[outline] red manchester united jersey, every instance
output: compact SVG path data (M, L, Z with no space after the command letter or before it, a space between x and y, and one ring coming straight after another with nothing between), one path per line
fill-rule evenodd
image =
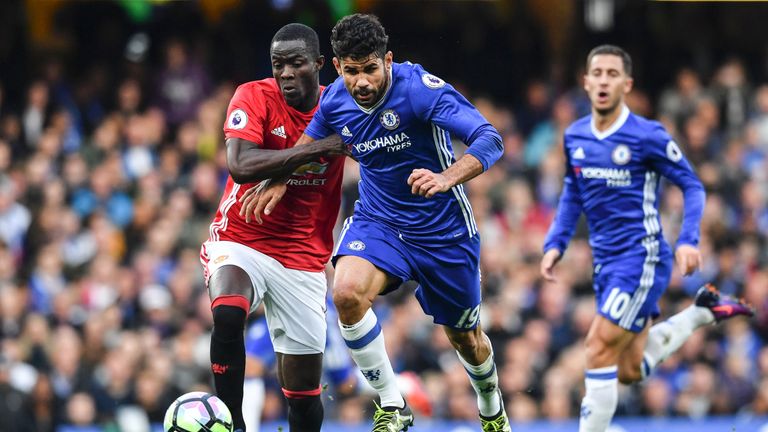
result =
M254 221L247 223L239 214L241 206L239 199L245 191L256 184L237 184L229 177L216 215L210 227L210 241L231 241L243 244L274 258L287 268L309 271L322 271L330 256L333 245L332 231L338 214L343 165L343 157L331 157L309 163L297 168L288 181L288 190L269 216L264 216L262 225ZM238 87L229 105L224 130L225 138L241 138L257 144L263 149L278 150L292 147L301 135L315 112L302 113L287 105L274 79L270 78L246 83Z

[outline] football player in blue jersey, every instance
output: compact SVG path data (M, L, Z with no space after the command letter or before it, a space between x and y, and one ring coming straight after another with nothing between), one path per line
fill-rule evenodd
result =
M739 315L752 316L752 310L741 301L723 296L711 285L700 288L692 305L665 321L651 326L651 320L659 315L658 301L668 284L672 269L673 254L662 233L658 209L659 177L665 176L682 190L684 197L684 215L681 231L674 252L674 259L683 275L690 275L700 266L699 229L705 198L703 186L679 148L660 123L630 113L623 98L633 88L631 58L622 48L603 44L588 54L584 86L592 105L591 114L573 123L565 132L564 147L567 164L564 185L556 216L545 241L541 272L545 280L554 281L553 268L564 252L582 211L586 214L594 262L594 284L598 312L586 337L586 392L581 405L580 432L605 432L617 407L617 382L628 383L639 381L649 375L656 366L679 348L696 328Z
M398 287L403 281L416 280L420 284L415 294L423 310L444 328L476 392L482 431L511 431L498 384L491 344L479 324L481 296L479 263L480 241L476 224L462 184L487 170L504 152L500 135L488 122L455 88L416 64L394 62L392 52L387 50L388 35L374 15L357 14L343 17L332 30L333 63L340 77L323 92L318 109L299 144L339 133L360 165L359 197L353 216L347 219L338 238L333 260L336 267L333 294L342 335L356 363L381 400L374 414L373 431L403 431L413 424L413 414L399 391L385 347L382 329L371 307L376 297ZM268 214L286 188L275 183L244 200L248 209ZM464 155L456 161L451 144L451 135L469 145Z

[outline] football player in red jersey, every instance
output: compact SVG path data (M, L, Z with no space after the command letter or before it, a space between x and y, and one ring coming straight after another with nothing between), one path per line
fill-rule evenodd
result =
M210 227L210 236L200 250L211 300L214 325L210 348L211 365L217 394L231 410L235 430L245 431L242 409L245 358L243 333L247 315L263 301L271 337L277 357L278 377L287 401L289 426L292 431L319 431L323 420L323 408L320 398L320 376L326 333L325 308L326 280L324 269L333 245L332 232L338 213L345 146L338 135L304 145L295 145L315 111L323 88L319 84L319 72L324 63L316 33L309 27L295 23L284 26L274 35L270 48L273 78L245 83L238 87L230 103L224 128L229 176L217 213ZM291 192L283 200L270 208L269 217L257 216L257 225L242 217L239 199L246 190L269 178L284 178Z

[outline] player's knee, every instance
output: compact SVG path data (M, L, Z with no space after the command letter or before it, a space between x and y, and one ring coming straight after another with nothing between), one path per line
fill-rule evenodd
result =
M213 317L214 331L218 337L225 339L234 339L238 334L243 332L245 324L247 313L242 307L225 304L220 304L213 307Z
M592 365L607 365L616 364L618 356L613 345L606 343L598 338L587 338L585 342L585 351L588 367L594 367Z
M623 364L618 371L618 379L620 383L625 384L631 384L640 381L642 378L640 367L632 367L628 366L624 367Z
M358 310L363 308L365 304L365 300L356 283L352 282L341 281L336 284L333 289L333 299L336 309L341 313Z
M291 393L285 393L298 389L318 389L320 384L320 379L322 372L322 363L323 355L319 353L308 355L296 355L282 354L282 362L278 373L284 378L282 384L285 388L284 392L287 398ZM301 395L307 395L303 393L298 393Z
M252 282L247 272L238 266L232 265L226 265L217 269L210 277L208 284L208 288L212 299L224 296L231 296L238 295L250 299L253 292L253 287Z
M638 355L633 355L636 353L626 352L621 355L618 366L618 380L623 384L630 384L643 380L642 369L641 371L643 358L642 354Z
M320 431L324 415L324 411L318 388L317 394L297 394L300 392L293 392L283 389L288 406L288 418L291 431L306 432L315 432Z

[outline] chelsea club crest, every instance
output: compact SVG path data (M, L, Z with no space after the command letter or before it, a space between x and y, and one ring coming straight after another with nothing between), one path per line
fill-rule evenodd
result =
M383 127L389 130L395 130L399 126L400 122L399 116L394 110L390 109L385 109L387 110L382 111L379 116L379 120Z
M350 241L347 245L348 248L355 251L360 251L364 250L366 246L363 242L358 240Z
M630 161L631 157L631 152L628 146L623 144L618 144L614 149L612 153L612 160L615 164L620 165L625 165Z

